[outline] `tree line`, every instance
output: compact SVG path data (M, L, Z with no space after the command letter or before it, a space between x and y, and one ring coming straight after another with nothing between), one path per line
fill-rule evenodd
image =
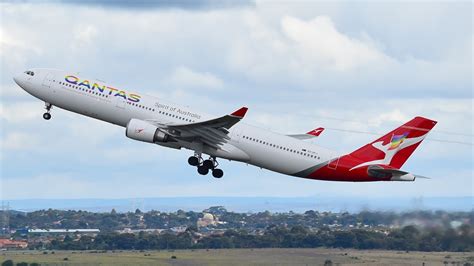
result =
M64 241L54 240L47 247L51 249L76 250L143 250L166 249L211 249L234 248L314 248L319 247L334 248L379 249L415 251L452 251L457 252L474 250L474 229L471 225L465 224L456 229L438 229L420 230L413 226L407 226L400 229L393 230L388 233L361 229L347 230L334 230L327 227L314 231L302 226L287 227L277 226L271 226L267 228L260 234L251 234L243 230L227 230L223 233L204 236L200 235L195 227L190 227L184 232L177 234L154 234L142 232L135 234L128 233L120 234L112 232L99 234L95 237L83 236L78 239L67 235Z
M30 212L25 214L17 213L10 215L10 229L33 228L51 229L68 228L95 228L105 231L120 230L124 228L139 229L168 229L180 226L194 226L205 213L210 213L221 222L212 227L224 230L228 229L263 230L272 225L293 227L298 226L317 228L325 226L336 226L345 228L369 226L374 227L395 227L416 221L417 224L436 227L450 228L453 221L459 221L470 224L474 222L474 212L414 211L401 213L373 211L364 211L357 213L344 213L321 212L310 210L303 213L272 213L267 211L254 213L241 213L231 212L222 207L212 207L201 212L179 210L175 212L167 212L153 211L143 212L138 209L134 212L119 213L115 211L100 213L70 210L66 211L49 209Z

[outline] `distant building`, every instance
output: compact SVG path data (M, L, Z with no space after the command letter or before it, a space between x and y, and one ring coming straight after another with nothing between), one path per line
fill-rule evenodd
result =
M170 231L174 233L182 233L186 231L187 227L188 226L178 226L170 228Z
M31 234L51 235L66 234L92 234L92 235L100 233L100 229L28 229L28 233Z
M137 229L125 228L121 230L115 230L115 232L122 234L126 233L137 234L141 232L156 234L161 234L166 229Z
M215 219L213 214L209 213L204 213L202 218L199 218L197 222L197 226L200 227L206 227L212 225L216 225L216 219Z
M3 249L24 249L28 247L28 243L25 241L19 241L8 239L0 239L0 248Z

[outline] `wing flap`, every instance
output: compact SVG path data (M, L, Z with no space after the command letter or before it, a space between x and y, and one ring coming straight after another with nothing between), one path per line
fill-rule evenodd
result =
M216 118L204 121L184 124L161 124L160 127L175 138L179 140L180 139L185 141L200 140L207 145L217 149L220 146L230 140L229 133L229 129L242 119L243 119L248 109L247 107L241 107L241 108L229 114Z

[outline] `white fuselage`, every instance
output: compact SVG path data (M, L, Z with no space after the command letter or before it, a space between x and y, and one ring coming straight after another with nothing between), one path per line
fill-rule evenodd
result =
M64 79L72 73L59 70L45 69L34 69L35 76L15 77L15 81L25 90L34 96L57 107L124 127L131 119L150 120L158 121L163 124L183 124L203 121L214 118L213 116L148 95L130 93L109 85L99 80L79 78L74 85ZM298 139L242 123L238 123L229 130L230 140L223 144L220 151L204 145L202 152L211 156L240 161L281 173L290 175L301 176L301 172L329 161L338 155L334 152ZM191 143L183 141L170 146L165 143L159 145L175 148L185 148L193 150ZM89 88L83 84L79 85L83 81L88 80ZM100 84L100 88L91 89L93 84Z

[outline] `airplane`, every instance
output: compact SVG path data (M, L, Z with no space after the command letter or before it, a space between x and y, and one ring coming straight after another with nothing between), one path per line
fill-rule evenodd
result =
M305 140L319 136L324 129L320 127L305 134L284 135L240 122L247 113L248 107L242 107L231 113L218 117L209 115L202 112L155 97L119 88L96 79L91 79L67 71L43 68L34 68L14 76L14 81L24 90L33 96L45 102L46 111L42 117L47 120L51 119L51 110L53 106L120 126L125 128L125 135L131 139L176 149L187 149L195 153L188 159L189 165L196 167L199 174L207 175L210 171L215 178L221 178L224 173L219 167L218 158L241 162L280 173L301 178L331 181L365 182L374 181L414 181L417 177L425 178L400 169L437 122L423 117L416 117L381 137L348 154L339 154L333 151L319 146ZM205 154L210 157L204 159Z

